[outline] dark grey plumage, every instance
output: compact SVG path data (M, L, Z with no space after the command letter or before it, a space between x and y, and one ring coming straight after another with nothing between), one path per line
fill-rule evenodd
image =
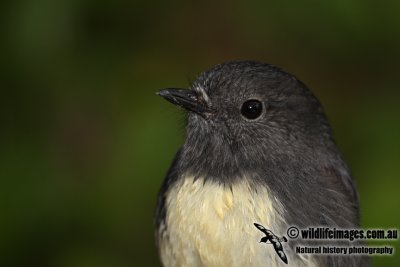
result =
M319 102L303 83L292 75L275 66L251 61L240 61L218 65L201 74L193 84L185 97L196 102L197 106L189 107L187 122L186 139L182 147L178 152L164 181L159 194L156 211L156 232L159 237L168 227L165 221L167 210L165 203L166 195L183 174L189 173L195 177L204 177L211 182L230 186L244 175L249 176L260 186L266 186L284 206L286 225L295 225L302 229L311 226L325 226L347 228L359 227L359 212L358 199L353 180L346 164L338 151L332 136L332 131ZM319 257L318 261L323 266L365 266L368 261L365 257L331 256ZM259 99L263 105L263 114L257 120L248 120L241 115L240 109L244 101L250 99ZM167 90L159 93L173 103L180 105L182 100L168 94Z

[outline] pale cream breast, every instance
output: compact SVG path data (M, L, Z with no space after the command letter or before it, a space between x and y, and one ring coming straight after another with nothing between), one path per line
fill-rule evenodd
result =
M225 186L212 181L206 181L200 178L196 179L189 176L183 178L168 192L166 200L166 229L159 238L161 259L165 266L205 266L209 267L232 266L287 266L277 255L271 244L259 243L264 234L254 227L254 223L258 223L280 236L286 234L286 225L283 218L284 210L278 199L274 198L265 186L257 186L245 177L230 186ZM311 263L308 258L296 258L297 265L309 266Z

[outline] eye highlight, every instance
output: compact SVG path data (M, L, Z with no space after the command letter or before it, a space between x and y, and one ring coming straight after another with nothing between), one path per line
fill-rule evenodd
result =
M244 117L248 119L253 120L257 118L261 115L263 108L263 107L262 103L258 100L252 99L253 100L248 100L245 102L243 104L241 108L241 113Z

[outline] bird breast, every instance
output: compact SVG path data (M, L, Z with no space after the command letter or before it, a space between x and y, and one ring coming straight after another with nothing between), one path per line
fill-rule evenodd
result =
M165 230L160 231L159 242L162 262L166 266L281 266L286 266L276 254L273 248L263 243L258 243L264 235L253 224L258 222L278 235L283 235L286 228L282 214L284 213L282 204L275 198L271 194L265 186L257 186L245 176L232 185L227 186L202 178L195 179L191 176L185 176L180 179L167 194L166 205L167 212L165 225L160 226Z

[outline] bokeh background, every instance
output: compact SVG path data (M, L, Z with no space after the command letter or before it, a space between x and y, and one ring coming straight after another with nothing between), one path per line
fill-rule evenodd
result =
M52 266L59 267L102 266L122 267L129 266L159 266L153 238L152 218L157 192L166 171L183 138L183 113L154 94L163 87L187 87L197 74L215 64L229 60L252 59L276 64L295 74L313 90L324 106L335 132L337 142L350 166L356 179L361 199L362 223L364 227L399 228L400 216L400 103L400 1L224 1L206 2L172 1L39 0L35 1L2 1L0 15L1 42L0 149L0 266ZM395 257L374 257L375 266L400 266L398 251ZM377 242L382 245L400 246L398 242Z

